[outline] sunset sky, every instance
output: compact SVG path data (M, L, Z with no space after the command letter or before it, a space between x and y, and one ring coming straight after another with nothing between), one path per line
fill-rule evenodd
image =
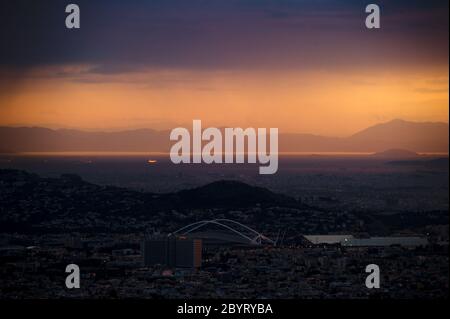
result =
M0 5L1 30L0 73L0 126L41 126L53 128L75 128L89 130L117 130L139 128L170 129L180 125L189 127L194 119L201 119L204 125L236 127L277 127L283 132L298 132L337 136L346 136L373 124L398 118L414 121L448 121L448 1L374 1L381 6L381 30L368 30L364 26L366 1L246 0L226 0L94 1L75 1L81 8L81 30L65 29L65 4L48 1L8 1Z

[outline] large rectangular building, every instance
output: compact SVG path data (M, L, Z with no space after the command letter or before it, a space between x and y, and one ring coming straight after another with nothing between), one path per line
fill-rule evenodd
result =
M202 239L190 239L182 237L168 237L161 239L148 239L144 240L143 247L144 265L148 266L160 264L161 265L165 265L170 267L191 268L196 268L201 267L202 257Z

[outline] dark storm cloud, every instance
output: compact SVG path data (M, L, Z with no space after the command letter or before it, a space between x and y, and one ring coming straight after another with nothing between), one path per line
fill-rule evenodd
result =
M73 1L81 7L81 30L66 30L64 23L66 15L63 9L70 1L47 1L3 0L1 5L0 64L4 67L21 69L50 64L93 64L92 73L107 74L126 72L143 68L191 68L312 67L330 67L338 65L377 63L448 63L448 1L375 1L382 7L382 30L369 31L364 28L364 9L369 1L293 0L185 0L127 1L106 0Z

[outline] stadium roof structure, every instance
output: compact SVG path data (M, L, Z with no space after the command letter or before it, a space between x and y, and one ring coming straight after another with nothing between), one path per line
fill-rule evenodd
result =
M169 234L168 236L178 235L179 236L188 236L193 234L197 237L200 237L205 239L226 241L244 244L257 245L267 244L276 245L276 242L248 226L233 220L227 219L214 219L212 220L204 220L189 224ZM211 225L218 226L222 231L201 231L206 227Z

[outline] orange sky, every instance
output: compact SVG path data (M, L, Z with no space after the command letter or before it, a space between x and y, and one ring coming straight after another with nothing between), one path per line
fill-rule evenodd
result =
M397 118L414 121L439 121L448 122L448 69L443 67L423 70L393 69L388 71L358 70L304 71L299 70L193 71L179 69L163 70L147 70L139 72L103 75L88 73L89 66L54 66L34 69L12 90L0 92L0 125L16 125L75 128L91 130L113 130L148 127L158 129L170 129L178 125L190 126L193 119L201 119L204 125L236 127L277 127L283 132L296 132L335 136L346 136L371 125ZM65 74L57 77L53 74Z
M0 43L5 44L0 51L0 125L19 126L37 126L91 130L118 130L138 128L171 129L179 125L190 127L193 119L200 119L204 125L220 127L276 127L281 132L310 133L331 136L346 136L372 125L394 119L448 122L448 23L448 1L379 1L381 13L381 29L368 29L365 25L365 2L330 0L317 1L167 0L116 2L78 0L83 12L82 28L74 30L65 28L63 22L64 4L54 1L43 4L32 1L8 2L1 18Z

